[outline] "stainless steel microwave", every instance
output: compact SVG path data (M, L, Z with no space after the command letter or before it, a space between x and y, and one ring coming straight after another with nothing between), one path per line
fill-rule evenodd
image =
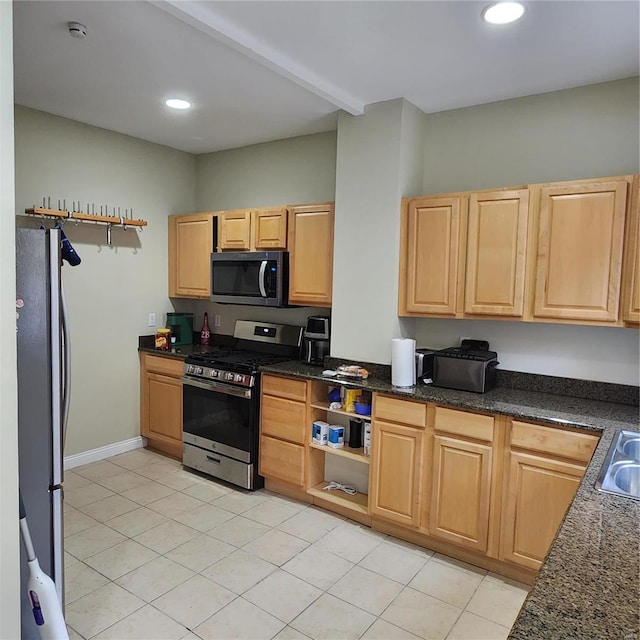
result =
M288 279L289 253L284 251L268 251L266 252L224 252L211 254L211 301L220 303L277 307L287 306L288 297Z

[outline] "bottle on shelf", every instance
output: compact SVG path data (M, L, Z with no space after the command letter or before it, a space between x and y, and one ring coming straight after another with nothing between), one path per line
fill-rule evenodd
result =
M210 331L208 321L208 312L204 312L204 318L202 328L200 334L200 344L204 346L209 345L210 337Z

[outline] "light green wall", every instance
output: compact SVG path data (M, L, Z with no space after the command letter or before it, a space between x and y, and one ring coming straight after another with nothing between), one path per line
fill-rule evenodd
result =
M50 195L53 207L63 197L69 209L72 201L104 203L110 207L133 208L134 216L148 220L144 231L113 229L113 247L106 245L106 227L102 225L66 223L65 232L83 261L78 267L64 266L62 271L70 313L72 368L70 421L65 452L66 456L139 436L139 372L137 350L138 335L153 332L147 327L148 313L155 312L159 323L164 324L166 312L172 310L168 297L167 218L168 214L194 210L195 156L23 107L16 107L16 211L21 212Z
M14 165L13 116L13 45L12 2L0 2L0 638L16 638L20 637L19 548L17 492L18 488L17 399L16 395L15 270Z
M423 194L434 194L452 191L636 173L640 170L639 145L639 78L623 80L434 114L425 117ZM486 339L498 353L502 368L551 375L638 385L640 372L639 359L640 347L639 332L627 329L530 323L466 320L421 319L416 321L416 338L419 346L443 347L457 344L461 336Z
M196 208L200 211L333 201L335 196L336 132L327 132L196 156ZM304 326L307 316L319 313L327 314L328 310L309 307L285 309L269 309L238 305L223 305L206 302L186 301L175 299L173 303L177 311L194 311L197 328L201 325L203 314L207 310L211 318L220 314L221 327L210 327L217 333L232 334L236 319L259 320Z
M418 195L421 181L421 131L423 114L406 100L395 100L368 106L362 116L352 116L341 112L338 124L338 158L336 180L336 194L332 340L331 355L362 361L389 363L391 355L391 338L411 333L413 322L399 319L397 313L399 248L399 205L402 195Z
M513 185L635 173L639 171L639 86L637 77L618 81L587 86L428 115L425 120L423 194L458 190L481 189Z
M198 211L203 211L315 202L332 201L335 195L336 131L283 140L197 156L196 163L196 205Z

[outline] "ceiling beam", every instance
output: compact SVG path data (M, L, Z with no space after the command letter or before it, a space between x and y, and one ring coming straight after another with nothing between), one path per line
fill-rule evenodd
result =
M205 9L205 3L189 2L182 0L148 0L152 4L220 42L237 51L283 77L352 115L362 115L365 107L364 103L277 50L248 32L243 30L216 14L212 3L207 4Z

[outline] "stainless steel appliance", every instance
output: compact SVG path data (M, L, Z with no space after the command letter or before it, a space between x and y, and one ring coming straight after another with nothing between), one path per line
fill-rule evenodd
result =
M42 569L54 581L59 600L63 604L63 452L69 403L69 341L61 275L61 238L59 229L48 230L17 228L16 233L16 283L19 475L20 490L29 518L34 549ZM26 595L29 576L24 549L21 549L21 610L22 640L35 640L40 638L29 601Z
M439 350L427 348L419 348L415 350L416 372L416 381L431 380L433 377L434 355Z
M296 359L301 345L302 327L237 320L233 335L237 340L233 349L212 348L209 353L192 355L185 359L185 374L183 378L183 465L248 489L257 489L263 486L263 479L258 474L259 415L260 403L260 366Z
M433 381L434 386L480 393L487 392L495 386L496 382L497 353L488 350L489 343L485 341L473 340L462 340L460 347L441 350L434 354Z
M288 299L288 279L289 253L282 251L269 251L265 252L227 252L211 254L211 302L278 307L286 306Z
M330 352L330 316L309 316L307 320L307 325L304 332L301 353L301 361L311 364L323 365L325 356L328 356Z

